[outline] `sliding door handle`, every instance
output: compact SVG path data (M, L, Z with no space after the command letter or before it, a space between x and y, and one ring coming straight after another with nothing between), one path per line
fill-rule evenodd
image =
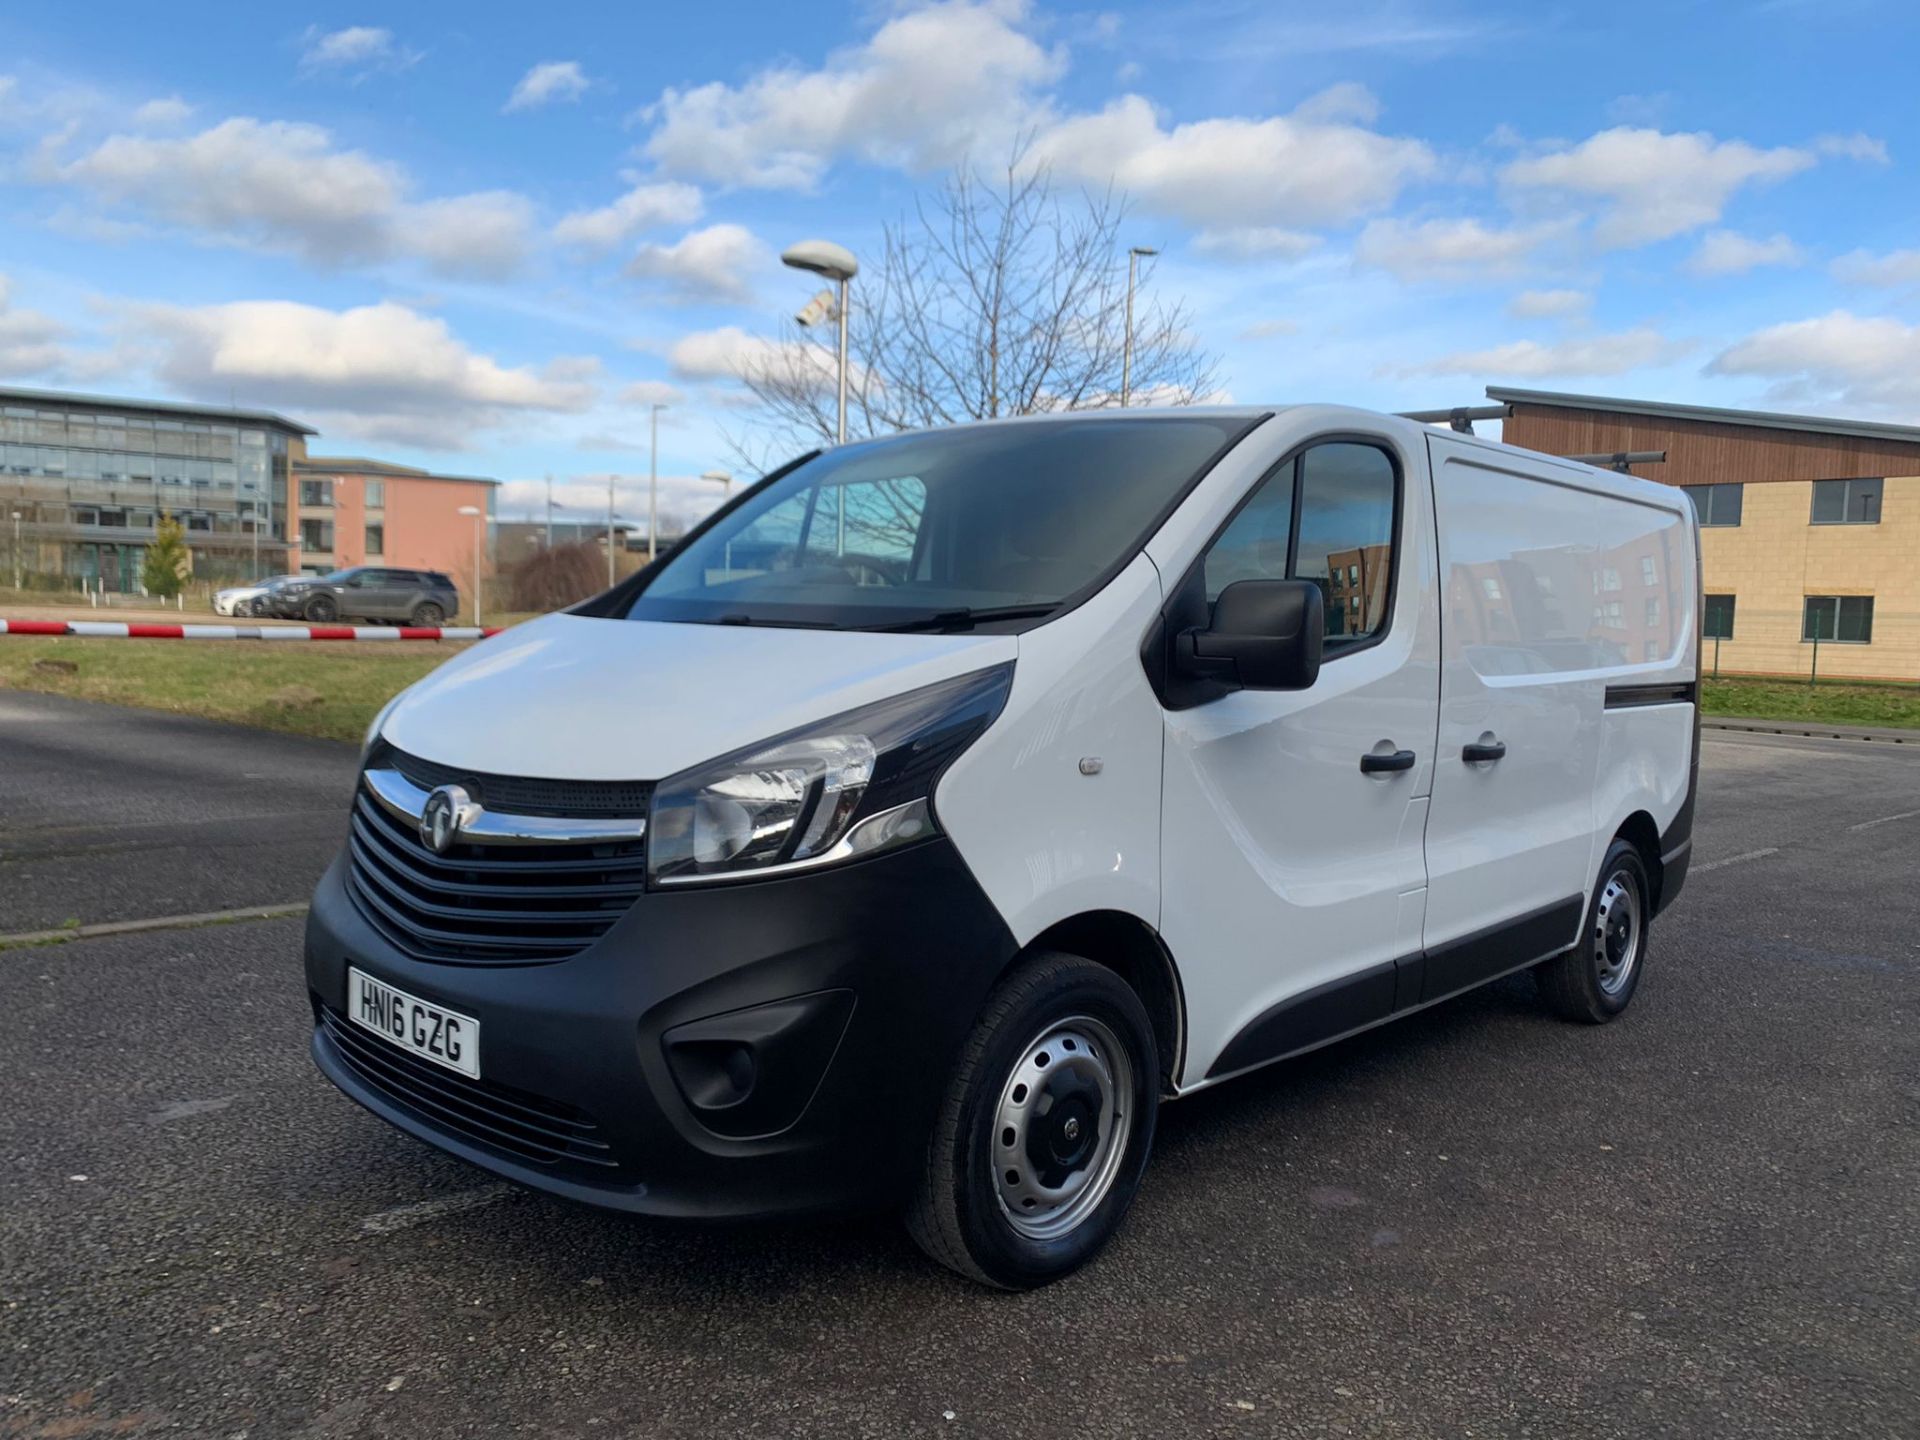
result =
M1367 753L1360 758L1360 769L1363 774L1411 770L1416 762L1415 752L1404 749L1388 754Z
M1471 743L1464 746L1462 752L1462 760L1469 763L1493 762L1500 760L1507 752L1503 741L1495 741Z

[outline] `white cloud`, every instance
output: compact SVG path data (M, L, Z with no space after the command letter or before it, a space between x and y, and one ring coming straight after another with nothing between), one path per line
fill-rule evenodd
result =
M684 396L678 388L664 381L652 380L631 382L619 392L618 399L623 404L633 406L650 406L654 404L672 406L682 403Z
M824 386L834 383L836 372L835 356L822 347L801 342L777 340L748 333L736 325L690 333L673 343L667 355L674 373L686 380L738 380L748 376L768 375L801 378Z
M176 95L154 99L143 104L136 109L133 117L136 124L144 128L169 128L183 122L193 114L194 107Z
M533 205L523 196L511 191L492 191L411 204L403 209L397 227L408 249L437 271L448 275L498 279L513 274L525 260L534 224Z
M64 343L68 334L65 327L42 313L12 306L10 278L0 273L0 376L20 377L46 374L62 370L70 359Z
M417 63L421 55L398 46L392 31L383 27L350 26L332 32L311 25L304 34L300 68L310 74L324 72L349 75L356 80L374 72L404 70Z
M688 224L700 218L704 208L700 189L682 182L639 183L606 207L569 213L554 225L552 234L557 241L597 250L611 249L638 232L663 225Z
M1475 351L1458 352L1425 363L1400 369L1393 373L1419 376L1468 375L1490 379L1568 376L1616 376L1639 368L1670 363L1692 348L1691 342L1670 340L1649 327L1611 334L1575 336L1548 344L1526 339Z
M1590 293L1575 289L1556 289L1530 290L1520 292L1506 305L1507 313L1517 318L1557 318L1584 314L1592 306L1593 298Z
M1057 77L1064 61L1018 29L1028 10L1024 0L945 0L889 18L866 43L837 52L818 70L783 65L761 71L738 86L715 82L684 90L668 89L642 114L656 125L644 149L664 170L722 183L772 188L811 189L838 154L918 172L945 166L976 150L989 155L1007 145L1035 116L1035 88Z
M744 302L751 297L751 276L772 262L770 251L751 231L737 224L719 224L689 233L671 245L643 244L628 262L625 272L634 277L659 281L670 287L674 299Z
M537 108L559 101L577 101L591 84L578 61L553 61L536 64L525 73L516 85L504 107L507 113Z
M127 329L161 382L178 393L208 397L241 393L257 404L286 409L336 432L374 440L448 448L469 448L477 431L498 427L520 414L580 411L592 401L592 387L570 376L564 361L548 373L503 364L468 347L440 320L391 301L338 311L287 301L249 301L199 307L146 304L126 307Z
M533 211L523 198L499 191L409 203L410 178L399 167L356 150L337 149L328 130L315 125L232 117L194 135L173 138L115 135L68 163L49 152L39 178L83 188L98 199L196 232L215 243L291 251L319 264L334 265L411 255L448 274L497 276L513 268L527 247Z
M555 520L604 522L612 482L617 520L638 525L643 536L648 509L649 477L644 473L602 472L568 475L554 483ZM659 475L657 501L662 536L681 533L720 505L727 495L721 484L691 475ZM545 519L547 491L543 481L508 481L496 492L496 514L503 518Z
M1892 163L1885 141L1861 133L1822 135L1815 140L1813 147L1825 156L1883 165Z
M1836 278L1851 284L1890 288L1920 286L1920 249L1904 249L1876 255L1864 250L1857 250L1835 260L1831 268Z
M1277 226L1302 227L1344 223L1388 206L1408 184L1434 173L1438 162L1423 142L1386 136L1346 121L1325 118L1327 97L1315 97L1286 117L1210 119L1164 127L1148 99L1128 94L1097 113L1064 120L1036 136L1031 158L1096 186L1111 182L1143 205L1201 227ZM1353 114L1356 87L1340 86L1331 108L1335 114Z
M1277 226L1237 226L1201 231L1194 241L1194 248L1201 253L1243 260L1260 259L1292 260L1301 258L1321 244L1318 236Z
M1651 129L1620 127L1598 133L1570 149L1509 162L1501 176L1510 187L1564 193L1601 200L1610 206L1594 228L1597 241L1608 247L1640 246L1717 222L1730 198L1745 185L1779 181L1815 163L1810 150L1785 147L1763 150L1739 141L1720 141L1708 133L1665 133Z
M1300 328L1297 322L1287 319L1273 319L1255 323L1248 326L1239 333L1239 338L1243 340L1259 340L1290 336L1297 333Z
M1783 233L1762 239L1726 230L1714 230L1704 236L1686 267L1693 274L1706 277L1736 275L1764 266L1794 266L1802 263L1804 257L1800 247Z
M1863 317L1839 309L1823 316L1766 327L1731 346L1710 362L1710 374L1761 377L1772 381L1769 394L1775 402L1813 407L1883 412L1908 421L1920 421L1920 325L1910 325L1889 317Z
M1403 280L1413 281L1506 275L1522 270L1539 246L1567 230L1565 222L1504 229L1485 225L1474 218L1410 221L1386 218L1368 223L1355 244L1355 259L1358 264L1386 270Z

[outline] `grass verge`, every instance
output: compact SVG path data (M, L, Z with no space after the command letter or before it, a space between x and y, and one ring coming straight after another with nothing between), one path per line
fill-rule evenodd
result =
M1812 686L1802 682L1728 678L1702 682L1702 706L1705 715L1882 728L1920 728L1920 686L1872 685L1823 682Z
M185 714L307 736L358 742L376 713L390 697L466 647L442 642L353 643L339 642L156 641L68 637L0 636L0 686Z

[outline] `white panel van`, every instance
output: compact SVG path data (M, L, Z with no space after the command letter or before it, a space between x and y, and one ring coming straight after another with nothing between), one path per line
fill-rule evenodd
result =
M731 1217L852 1207L898 1208L931 1256L990 1285L1032 1287L1084 1264L1120 1224L1146 1168L1159 1104L1523 970L1569 1020L1604 1023L1628 1007L1647 967L1649 927L1687 875L1698 753L1699 565L1693 512L1679 490L1354 409L1308 407L1080 413L893 436L806 455L737 497L648 570L591 601L479 643L392 702L369 730L347 847L317 891L305 942L316 1061L341 1089L400 1128L512 1180L593 1204L661 1216Z

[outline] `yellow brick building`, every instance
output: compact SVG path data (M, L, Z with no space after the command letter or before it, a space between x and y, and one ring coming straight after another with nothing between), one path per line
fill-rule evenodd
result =
M1638 475L1687 488L1699 510L1707 617L1704 665L1721 673L1806 676L1816 667L1822 677L1920 681L1920 427L1489 387L1487 397L1508 407L1502 435L1507 442L1562 456L1665 450L1666 462L1635 468Z

